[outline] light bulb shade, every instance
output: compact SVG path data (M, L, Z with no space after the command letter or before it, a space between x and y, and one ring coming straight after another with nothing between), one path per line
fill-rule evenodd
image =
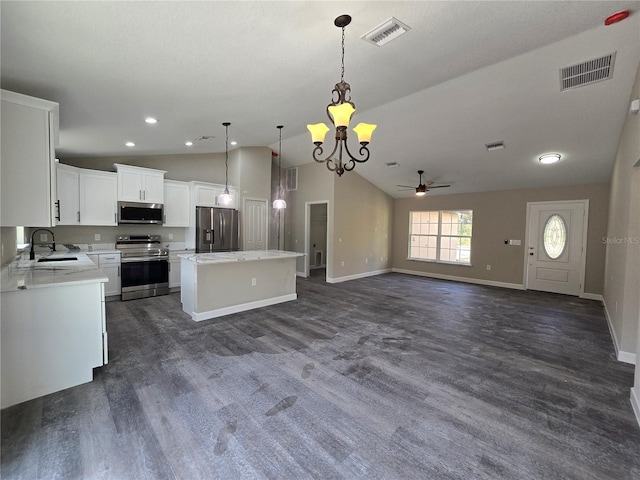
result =
M364 123L360 123L352 130L357 134L359 143L370 143L373 131L377 128L377 125Z
M561 155L556 153L549 153L551 154L546 154L539 157L539 162L543 164L552 164L557 162L561 159Z
M286 201L282 199L278 198L279 199L274 200L273 204L273 208L278 209L282 209L286 208Z
M347 102L337 105L332 105L328 107L328 111L331 117L333 122L336 127L348 127L350 120L352 116L356 109L349 103L345 103Z
M417 190L416 192L416 196L424 196L426 193L426 191Z
M228 189L225 189L224 193L220 194L218 197L218 203L221 205L229 205L233 202L233 198L231 194L229 193Z
M330 130L325 123L319 123L317 124L308 124L307 127L311 134L313 143L323 143L327 132Z

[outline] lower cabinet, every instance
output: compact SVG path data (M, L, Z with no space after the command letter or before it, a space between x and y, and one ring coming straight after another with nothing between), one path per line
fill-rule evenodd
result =
M100 254L86 254L105 274L108 278L109 282L105 284L105 296L110 296L121 295L121 286L120 255L119 253L107 254L102 253Z
M170 252L169 257L169 288L181 288L181 258L178 257L179 254L191 254L195 253L195 250L181 250Z

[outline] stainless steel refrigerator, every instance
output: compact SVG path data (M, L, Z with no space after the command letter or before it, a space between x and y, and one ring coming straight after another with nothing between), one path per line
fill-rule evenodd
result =
M201 253L218 252L239 250L238 239L238 211L234 209L207 207L196 207L196 253Z

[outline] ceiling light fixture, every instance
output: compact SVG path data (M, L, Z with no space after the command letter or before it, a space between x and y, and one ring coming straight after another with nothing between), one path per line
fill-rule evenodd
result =
M145 117L145 122L149 124L156 124L158 122L157 119L156 119L152 117L147 117L146 119Z
M225 188L224 192L218 198L218 203L222 205L229 205L233 202L233 198L229 192L228 185L228 148L229 144L228 137L228 129L230 125L230 122L225 122L221 125L225 126Z
M342 29L341 82L334 86L332 102L326 107L327 115L335 127L335 146L329 155L324 159L319 158L323 153L322 147L326 134L330 129L326 124L322 123L306 125L312 136L312 142L316 145L313 151L313 159L319 163L326 163L328 170L336 172L339 177L346 171L352 171L355 167L355 162L364 163L369 159L370 153L367 147L371 139L372 133L377 126L372 124L359 123L353 130L357 135L361 146L359 153L363 158L355 158L349 150L347 142L347 129L351 118L355 110L355 105L351 100L350 85L344 81L344 56L345 28L351 21L351 17L347 15L341 15L335 19L334 25ZM343 164L343 150L350 159ZM337 158L333 157L337 153Z
M286 208L286 200L282 199L281 170L281 165L282 143L282 133L283 125L276 126L279 130L279 140L278 163L278 186L277 197L273 204L273 208L280 210Z
M545 154L539 157L539 162L542 164L551 164L556 163L561 160L561 155L557 153L548 153L550 154Z
M125 146L130 147L135 147L135 143L130 141L129 141L125 143Z
M193 146L193 142L191 141L186 141L185 144L185 146Z

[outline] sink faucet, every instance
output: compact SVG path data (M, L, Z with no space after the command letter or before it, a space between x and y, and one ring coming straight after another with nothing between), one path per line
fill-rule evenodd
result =
M29 255L30 260L34 260L35 258L34 245L34 236L36 232L40 231L44 231L48 232L51 236L52 240L52 245L49 247L53 250L51 251L56 251L55 244L55 240L54 233L50 230L42 228L38 228L32 232L31 238L30 257Z

